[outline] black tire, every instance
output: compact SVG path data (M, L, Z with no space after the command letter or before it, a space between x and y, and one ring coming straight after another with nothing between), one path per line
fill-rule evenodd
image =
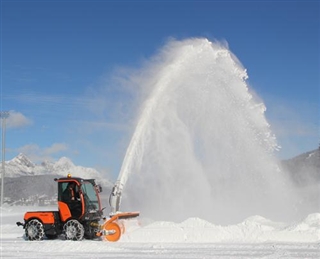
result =
M77 241L82 240L84 236L84 229L83 225L77 220L73 219L66 222L63 227L63 232L65 235L66 240L70 240Z
M44 234L45 236L43 224L37 219L33 219L26 223L25 232L26 238L31 241L35 241L43 240Z

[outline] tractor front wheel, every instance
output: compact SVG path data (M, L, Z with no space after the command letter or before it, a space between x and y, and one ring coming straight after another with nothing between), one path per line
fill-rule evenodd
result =
M66 222L63 228L64 235L65 233L65 238L68 240L78 241L83 239L84 235L84 229L83 225L77 220L73 219Z
M43 224L37 219L32 219L26 224L25 231L26 238L31 241L38 240L42 240L45 234Z

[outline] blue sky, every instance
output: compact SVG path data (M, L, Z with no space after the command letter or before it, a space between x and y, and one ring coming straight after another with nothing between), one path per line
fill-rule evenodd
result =
M36 162L46 159L57 159L62 156L70 157L75 164L109 171L113 175L117 175L132 131L132 119L130 110L134 105L132 90L122 89L116 82L117 76L140 66L146 60L154 55L170 38L181 39L192 37L205 37L209 39L226 41L233 52L248 71L250 87L260 96L267 108L266 116L282 148L277 154L280 159L287 158L318 148L319 142L319 105L320 15L319 1L134 1L29 1L1 0L1 110L11 111L7 129L7 160L23 152Z

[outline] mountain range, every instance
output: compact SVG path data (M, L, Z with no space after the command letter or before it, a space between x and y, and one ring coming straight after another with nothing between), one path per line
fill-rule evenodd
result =
M72 161L68 158L64 157L55 162L45 161L40 164L34 164L25 154L19 154L18 156L9 161L6 161L5 182L5 197L8 201L15 202L23 200L31 200L34 202L40 197L46 197L55 201L57 189L56 183L53 178L66 177L69 172L71 175L87 179L96 179L96 182L102 186L104 190L103 199L107 199L114 184L108 179L107 179L96 170L92 168L88 168L74 165ZM320 146L318 149L304 153L291 159L281 161L280 166L283 170L287 171L293 180L295 184L302 187L310 185L320 184Z
M6 167L5 176L12 178L23 176L33 176L48 175L48 174L61 176L65 176L69 173L75 176L88 179L88 178L92 178L97 180L101 184L106 186L113 185L110 181L106 179L96 170L92 168L88 168L74 165L72 161L69 158L65 157L60 158L58 161L54 162L48 161L44 161L40 164L35 164L25 155L21 153L11 160L6 162Z
M320 145L319 148L315 150L301 154L291 159L281 161L282 168L288 172L292 178L295 183L296 184L301 186L313 184L316 184L320 182Z
M109 195L114 184L108 179L107 179L96 170L92 168L88 168L74 165L72 161L68 158L64 157L55 162L45 161L40 164L35 164L24 154L20 153L19 155L5 163L5 199L12 202L23 201L29 203L36 203L40 197L46 197L46 199L56 199L57 185L53 178L67 177L68 174L86 179L95 179L97 183L103 187L104 191L104 196Z

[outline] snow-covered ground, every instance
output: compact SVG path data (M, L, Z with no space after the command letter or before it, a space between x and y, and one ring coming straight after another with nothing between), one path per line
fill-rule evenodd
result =
M16 221L23 221L23 215L26 210L55 210L55 208L41 207L3 207L1 211L1 237L0 258L138 258L242 258L320 258L320 213L312 214L299 222L289 224L274 222L259 216L253 216L236 225L223 226L215 225L198 218L191 218L181 223L165 222L153 222L142 217L127 222L126 232L118 242L114 243L98 240L67 241L62 238L56 240L28 241L24 240L24 230L16 225Z

